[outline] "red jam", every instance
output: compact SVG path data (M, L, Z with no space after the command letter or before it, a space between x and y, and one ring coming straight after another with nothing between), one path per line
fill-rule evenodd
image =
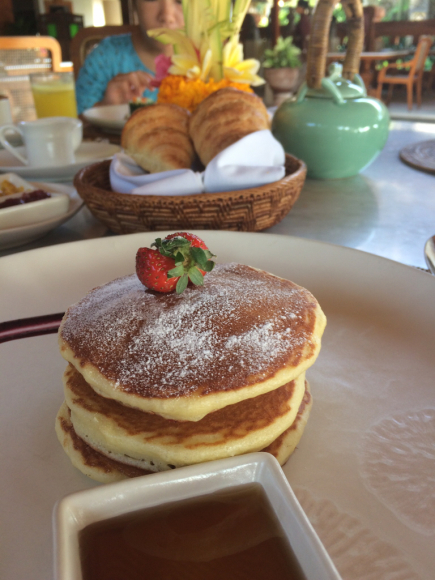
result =
M42 190L35 190L30 192L22 194L20 197L10 198L0 203L0 209L32 202L41 200L46 199L51 197L51 194L46 192Z

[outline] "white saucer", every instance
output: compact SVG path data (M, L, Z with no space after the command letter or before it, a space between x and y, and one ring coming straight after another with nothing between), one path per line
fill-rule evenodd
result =
M124 126L129 115L129 104L122 104L120 105L110 105L95 107L85 110L82 115L89 123L106 131L111 132L120 132Z
M44 221L19 227L0 230L0 250L16 247L33 241L42 237L53 229L71 218L83 206L83 201L78 195L74 187L62 184L41 182L31 182L35 189L41 189L51 193L63 193L69 195L70 199L69 207L67 212Z
M76 162L72 164L52 167L34 167L26 166L17 160L9 151L5 150L0 151L0 173L8 172L12 172L17 174L24 178L37 179L41 179L45 181L71 181L79 170L92 163L112 157L116 153L120 151L120 147L109 143L91 142L83 142L79 147L75 154ZM22 154L25 154L25 147L18 147L17 151Z

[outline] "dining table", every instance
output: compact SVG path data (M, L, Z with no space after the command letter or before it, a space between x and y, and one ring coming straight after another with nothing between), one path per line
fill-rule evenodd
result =
M381 61L385 60L388 61L392 60L406 57L413 53L412 51L407 49L401 50L392 50L370 51L362 51L360 55L360 59L364 62ZM346 56L346 52L327 52L327 60L331 61L334 60L343 60Z
M375 85L376 69L375 70L376 65L382 62L390 62L405 58L413 54L413 51L407 49L397 50L385 49L387 50L375 51L362 51L360 55L360 74L368 91ZM346 55L346 52L328 52L326 59L327 64L338 61L343 61Z
M435 234L435 178L433 174L417 170L402 162L399 155L403 147L435 138L435 124L392 120L388 139L385 146L376 159L356 176L342 179L330 180L307 179L297 202L287 216L279 223L264 232L307 238L360 250L419 268L426 268L423 250L425 240ZM16 253L57 244L115 235L92 215L85 205L74 217L42 238L31 243L13 248L0 250L0 257ZM105 135L90 126L85 132L85 137L104 139ZM108 139L113 143L119 142L119 135L108 133Z
M433 580L435 523L434 478L435 404L433 346L435 339L435 277L427 270L423 250L426 240L435 234L435 175L404 163L399 156L403 148L435 138L435 124L392 120L387 143L376 159L356 176L333 180L307 179L293 208L279 223L262 232L198 231L219 261L245 263L307 288L317 299L327 318L319 357L306 373L314 402L304 434L282 471L343 580ZM59 578L52 570L58 547L52 536L60 523L52 511L63 497L98 485L73 466L55 436L55 419L64 399L62 377L67 363L60 354L56 331L63 312L93 288L133 273L137 248L150 245L160 232L119 235L112 233L83 206L73 217L33 242L0 251L0 331L21 331L16 319L45 318L36 334L15 335L0 345L0 447L0 504L3 554L0 563L1 580ZM85 128L85 138L103 139L107 136ZM187 298L193 297L195 289L187 288ZM261 339L249 339L261 348ZM112 144L120 137L110 134ZM261 328L251 331L259 338Z

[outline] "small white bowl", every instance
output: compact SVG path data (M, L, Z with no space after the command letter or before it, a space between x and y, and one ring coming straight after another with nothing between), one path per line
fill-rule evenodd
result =
M23 179L15 173L5 173L0 175L0 190L3 195L4 193L2 186L3 182L8 182L17 188L22 188L22 192L29 192L35 189L30 182ZM0 199L0 201L5 198L4 194Z
M70 205L70 199L69 195L62 193L55 193L50 191L51 197L27 203L4 208L0 208L0 230L6 230L30 225L54 219L67 213ZM24 180L16 174L10 173L0 175L0 184L4 181L8 181L18 188L22 187L24 191L0 197L0 202L14 198L18 198L24 193L30 192L39 188Z
M259 452L144 476L98 487L68 496L60 501L55 507L53 518L55 553L55 579L60 580L82 580L79 546L79 532L92 523L147 508L205 495L249 483L260 483L280 522L294 554L308 580L342 580L296 498L277 460L269 454Z

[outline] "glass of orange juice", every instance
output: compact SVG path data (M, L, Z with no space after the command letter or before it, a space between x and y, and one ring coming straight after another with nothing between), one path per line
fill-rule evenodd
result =
M77 117L77 110L73 72L48 72L46 73L36 73L30 75L30 82L33 95L36 112L38 118L58 116Z

